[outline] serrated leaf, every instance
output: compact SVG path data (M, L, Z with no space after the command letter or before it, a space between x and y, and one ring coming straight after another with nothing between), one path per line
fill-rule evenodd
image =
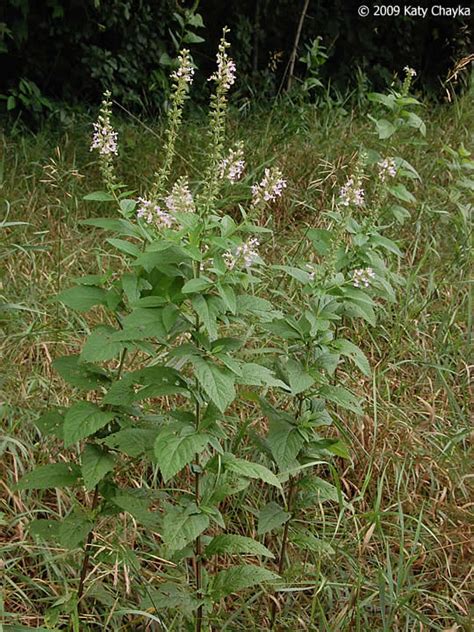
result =
M156 437L158 431L153 429L130 427L109 435L102 443L110 448L115 449L131 457L137 457L148 452L155 441Z
M276 420L274 419L270 421L267 440L275 460L280 470L287 470L294 466L296 458L304 442L304 439L297 427L283 420Z
M271 485L281 489L281 484L280 482L273 472L261 464L255 463L238 458L228 452L223 459L226 469L235 473L249 478L261 480Z
M358 398L348 390L343 387L338 386L326 385L319 389L320 396L338 405L359 415L363 415L363 411L361 407L359 398Z
M84 345L80 356L81 360L88 362L99 362L112 359L119 355L125 346L120 342L114 341L113 337L116 332L113 328L102 324L92 331Z
M351 359L354 363L366 376L371 377L371 370L369 362L366 356L359 347L348 340L344 339L337 339L332 343L332 347L341 354L346 356Z
M97 389L110 383L110 379L104 370L89 363L81 362L79 354L57 358L53 362L53 367L65 381L79 389L88 391Z
M31 521L28 528L30 536L35 537L49 541L57 541L59 538L59 528L61 523L56 520L36 519Z
M286 523L290 519L291 515L275 502L271 501L260 510L258 518L258 525L257 534L262 535L280 527Z
M270 369L261 365L254 363L245 363L241 365L241 377L236 378L238 383L244 385L267 386L278 387L289 391L289 387L282 381L278 379Z
M63 433L64 411L56 409L48 411L42 414L35 423L43 435L51 435L63 440Z
M25 489L46 489L58 487L66 487L75 484L80 478L81 474L79 466L73 463L54 463L40 466L22 477L15 487L20 490Z
M217 324L216 317L214 310L210 310L210 306L204 296L198 294L192 298L192 304L195 311L199 318L202 322L209 336L210 342L216 339L218 334L217 331Z
M84 514L73 511L61 522L58 531L58 536L60 544L66 548L73 549L82 545L93 526L93 522Z
M108 411L103 411L96 405L91 402L83 401L75 404L66 412L64 423L64 439L65 447L68 447L80 440L92 435L98 430L102 428L114 419L115 413Z
M194 366L197 379L200 385L205 393L221 412L225 412L226 408L235 400L234 376L228 372L224 371L214 364L205 360L197 355L190 358Z
M84 449L81 459L81 469L82 475L86 489L91 490L102 480L107 473L113 470L115 462L114 456L106 450L96 445L88 444Z
M214 577L209 590L213 600L218 600L226 596L264 582L273 581L280 579L278 575L264 568L253 565L240 565L232 567L220 572Z
M186 507L171 507L165 514L163 521L163 531L162 535L164 543L172 551L182 550L186 545L194 540L204 531L209 527L209 516L200 512L196 505L192 504Z
M274 554L269 549L259 542L251 538L239 535L227 534L223 534L214 537L205 549L205 554L208 558L213 555L221 553L236 554L242 554L261 555L274 558Z
M58 300L74 310L81 312L85 312L91 309L93 306L106 303L106 298L107 292L102 288L86 285L80 285L75 287L67 289L57 295L57 300Z
M127 493L122 491L110 499L116 506L132 515L140 523L149 529L156 530L160 523L159 514L148 510L151 500L140 497L131 493Z
M192 429L178 430L171 424L161 429L156 438L154 450L157 464L159 467L165 483L167 482L195 458L195 455L201 453L208 443L210 439L209 435L202 433L197 433Z
M297 361L290 358L284 363L280 365L281 370L291 389L292 396L303 392L309 388L314 384L314 379L307 373L302 365Z

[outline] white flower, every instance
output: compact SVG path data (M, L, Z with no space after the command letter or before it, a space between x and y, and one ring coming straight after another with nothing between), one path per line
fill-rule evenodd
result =
M264 174L264 176L260 183L252 186L252 192L253 198L252 203L254 207L266 202L273 201L278 197L282 195L283 189L287 186L287 182L282 177L281 171L277 168L270 169L266 167Z
M174 213L195 212L196 208L194 202L193 197L189 188L187 177L180 177L173 186L171 193L165 200L166 206L170 213Z
M255 238L252 238L238 246L235 250L224 253L223 257L227 267L231 270L238 264L242 264L245 268L249 269L259 258L257 249L259 245L259 241Z
M159 228L163 227L170 228L174 222L174 218L170 214L163 210L153 202L140 197L137 201L139 205L137 211L137 218L142 219L148 224L153 224Z
M386 158L383 160L378 162L377 164L379 168L379 175L382 182L384 182L387 178L387 176L391 177L395 177L397 173L397 169L395 161L393 158Z
M238 180L239 180L245 168L244 154L242 144L238 144L235 149L230 149L228 156L221 161L220 166L220 176L222 179L227 178L232 184Z
M117 132L114 131L111 125L108 117L99 116L98 122L93 123L94 131L90 151L97 149L101 155L106 155L113 154L117 155L118 151L117 138Z
M346 206L353 204L356 206L362 206L364 203L364 190L355 181L353 177L350 177L347 181L343 187L341 187L339 194L339 200L341 205Z
M371 283L371 279L375 278L375 274L371 267L363 269L356 269L352 271L352 279L353 285L357 288L364 287L368 288Z
M177 70L171 73L171 78L178 82L181 80L186 83L191 84L193 80L193 76L195 72L194 68L191 62L189 50L183 49L180 53L178 57L179 62L179 66Z
M235 63L227 54L225 50L225 46L221 45L217 54L217 71L209 77L209 81L214 80L219 84L227 91L235 83L236 73L236 67Z
M415 77L417 74L417 72L412 68L408 66L405 66L404 69L405 73L411 77Z

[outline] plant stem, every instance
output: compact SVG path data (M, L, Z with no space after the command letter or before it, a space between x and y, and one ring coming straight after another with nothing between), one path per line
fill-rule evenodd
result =
M84 589L85 580L88 568L92 544L93 536L93 530L91 529L88 534L85 545L84 550L84 554L80 577L79 585L77 594L78 606L78 612L79 610L80 601L83 595ZM91 507L91 511L94 511L98 505L99 495L98 485L96 485L92 502Z
M293 511L293 503L295 494L297 487L297 477L291 477L289 485L287 506L290 516L285 524L282 539L279 556L278 572L281 576L285 566L286 551L288 540L289 524L291 520ZM276 621L277 605L276 601L273 601L272 604L270 620L270 630L273 630Z

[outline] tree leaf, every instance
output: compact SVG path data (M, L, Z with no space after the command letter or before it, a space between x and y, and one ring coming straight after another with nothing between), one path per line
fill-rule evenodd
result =
M271 501L259 511L257 534L262 535L275 529L279 528L289 520L292 515L288 512L287 512L279 505L275 502Z
M176 426L172 424L166 426L161 430L156 438L154 452L155 450L156 461L161 471L165 484L195 458L195 455L200 453L206 446L210 439L209 435L202 433L197 433L192 429L176 430Z
M115 413L108 411L103 411L96 405L87 401L82 401L73 405L66 413L64 423L64 442L66 448L77 442L93 434L114 419Z
M67 289L57 295L57 299L69 307L80 312L86 312L94 306L100 304L105 305L107 292L103 288L87 285L80 285L75 287Z
M206 394L221 412L225 412L227 408L234 400L236 395L234 385L234 376L231 374L221 369L213 363L209 362L198 356L192 356L190 359L194 366L198 382Z
M216 535L207 546L205 550L206 557L221 553L242 554L261 555L273 558L276 557L269 549L259 542L251 538L239 535L228 534Z
M253 565L239 565L227 569L218 573L213 579L209 591L213 600L218 600L226 596L267 581L274 581L280 579L278 575L262 567Z
M186 507L181 507L177 506L169 508L164 517L163 522L163 530L162 535L165 545L169 547L171 551L181 550L189 543L196 539L202 532L206 530L209 524L209 516L200 512L196 505L191 504Z
M102 480L107 473L113 470L115 462L114 456L106 450L96 445L88 444L85 448L82 454L81 461L81 467L82 475L86 489L92 490L98 482Z
M75 484L80 478L81 474L79 466L73 463L54 463L40 466L23 476L17 484L15 489L46 489L58 487L66 487Z

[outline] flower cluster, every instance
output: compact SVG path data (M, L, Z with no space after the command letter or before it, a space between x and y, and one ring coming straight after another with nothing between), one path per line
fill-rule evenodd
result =
M163 227L170 228L174 222L174 218L167 212L163 210L153 202L140 197L138 201L137 218L142 219L148 224L154 224L159 228Z
M412 68L408 66L405 66L404 69L405 73L409 76L413 78L417 75L417 72Z
M266 202L273 201L278 197L282 195L283 189L287 186L287 182L282 177L281 171L277 168L270 169L266 167L264 174L264 176L260 183L252 186L252 194L253 196L252 203L254 207Z
M185 177L180 177L173 186L172 190L169 196L166 197L165 201L167 209L171 213L178 213L195 212L196 208L188 183L188 179Z
M255 238L251 238L237 247L233 252L226 252L223 256L227 267L231 270L238 264L241 263L245 268L249 268L259 259L259 255L257 249L259 245L259 241Z
M364 287L368 288L370 286L372 278L375 278L375 274L371 267L363 269L357 269L353 270L352 275L352 279L353 285L357 288Z
M379 176L381 181L384 182L389 177L395 177L397 173L397 169L395 161L393 158L386 158L383 160L378 162L377 165L379 168Z
M340 204L344 206L348 206L352 204L356 206L362 206L364 203L364 190L360 187L359 183L351 176L340 190L339 195L339 200Z
M178 57L179 65L178 69L171 74L171 79L172 79L180 83L181 79L184 83L191 84L192 82L195 71L191 61L189 50L185 49L182 49Z
M225 39L226 29L224 29L224 33L220 43L217 55L217 71L209 77L209 81L214 80L224 91L228 91L235 82L236 74L236 66L234 61L227 54L226 50L229 46Z
M110 97L111 93L107 91L104 94L104 100L103 100L97 122L93 123L94 131L90 151L98 150L100 155L105 156L112 154L117 155L118 151L117 134L113 129L110 121L111 107Z
M230 149L228 156L221 161L220 168L220 177L223 179L228 179L232 184L238 180L239 180L245 168L245 164L243 148L241 143L239 143L234 150Z

